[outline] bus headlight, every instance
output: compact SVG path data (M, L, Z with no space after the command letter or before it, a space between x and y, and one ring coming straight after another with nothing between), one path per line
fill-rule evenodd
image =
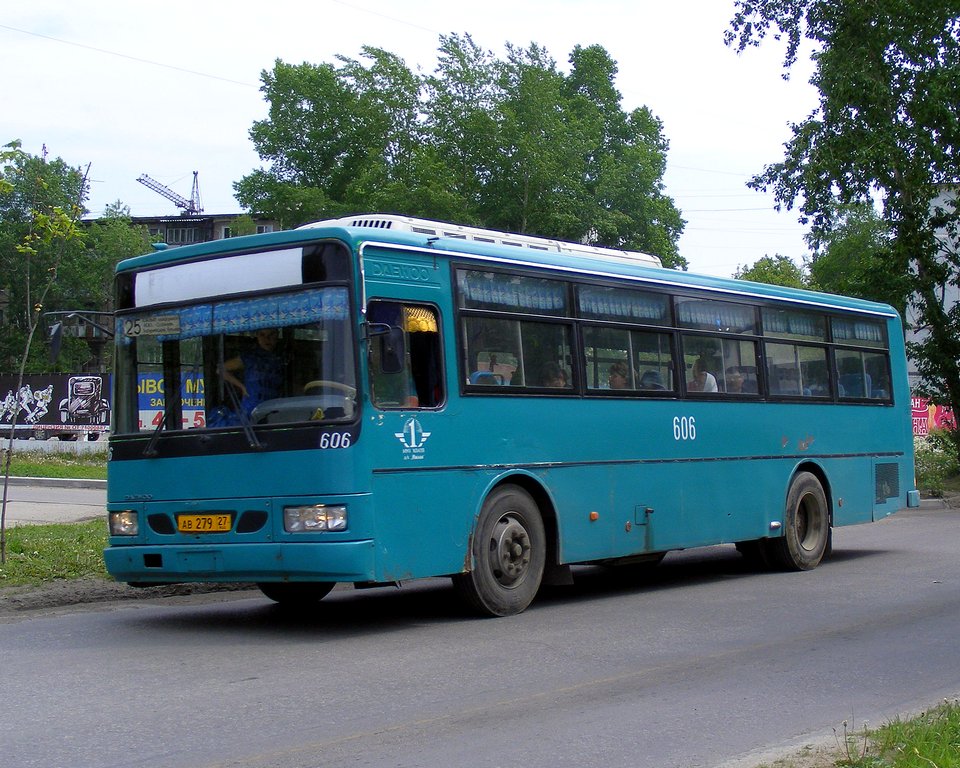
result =
M284 507L284 530L290 533L332 531L343 531L347 529L347 511L345 505L319 505Z
M122 511L114 511L109 513L109 532L111 536L135 536L139 533L138 512L131 510L124 510Z

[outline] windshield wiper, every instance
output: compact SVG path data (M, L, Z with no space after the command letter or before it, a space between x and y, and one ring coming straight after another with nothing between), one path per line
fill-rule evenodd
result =
M167 419L167 411L164 409L161 421L155 429L148 443L143 452L143 456L150 458L157 456L158 452L156 448L160 433L165 427Z
M239 397L235 388L231 386L227 385L226 389L240 420L244 433L251 448L259 449L263 449L263 445L256 435L248 416L245 411L241 406Z

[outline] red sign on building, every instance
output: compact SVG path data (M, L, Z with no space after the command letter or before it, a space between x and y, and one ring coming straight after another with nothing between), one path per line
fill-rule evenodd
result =
M914 436L924 436L934 429L954 429L955 421L952 411L949 407L935 405L925 398L916 398L911 398L913 432Z

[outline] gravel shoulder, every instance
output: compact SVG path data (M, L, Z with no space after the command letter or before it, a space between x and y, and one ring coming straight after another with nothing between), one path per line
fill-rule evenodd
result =
M255 590L255 585L247 583L227 584L181 584L142 588L135 588L125 584L103 579L77 579L52 581L39 585L0 588L0 616L22 615L26 612L96 603L100 603L181 597L222 592L231 592Z

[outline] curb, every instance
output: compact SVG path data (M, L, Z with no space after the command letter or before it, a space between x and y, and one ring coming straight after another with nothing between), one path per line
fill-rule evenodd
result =
M7 482L11 486L35 486L65 488L106 490L106 480L32 477L10 477Z

